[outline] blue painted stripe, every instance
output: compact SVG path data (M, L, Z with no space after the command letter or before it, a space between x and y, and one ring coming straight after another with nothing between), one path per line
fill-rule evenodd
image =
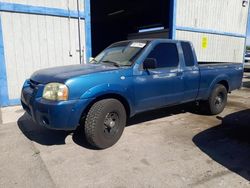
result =
M0 107L7 106L8 104L9 99L8 94L7 81L7 77L5 61L4 47L3 36L2 26L1 17L0 18Z
M20 4L10 3L6 3L0 2L0 11L10 12L23 13L31 14L44 15L52 16L65 17L78 18L78 11L73 11L64 9L54 8L45 7L37 6L26 5ZM83 20L85 17L85 16L84 12L80 12L80 16Z
M219 31L206 29L194 28L190 27L186 27L176 26L176 30L185 31L193 32L202 33L213 34L220 35L229 36L233 37L246 38L246 35L236 33L232 33Z
M11 99L10 101L9 99L8 105L10 106L21 105L21 103L20 99Z
M92 55L92 48L91 31L91 7L90 0L85 0L85 36L86 38L85 51L87 63L89 60L89 59Z
M247 33L249 25L249 16L247 18L247 22L246 26L245 35L246 35L244 47L243 58L243 63L245 63L245 55L247 44ZM250 9L248 4L248 14L247 14L248 16L250 12Z
M170 39L174 39L172 40L176 39L176 22L177 6L177 0L171 0L170 3L170 32L169 36L170 34Z

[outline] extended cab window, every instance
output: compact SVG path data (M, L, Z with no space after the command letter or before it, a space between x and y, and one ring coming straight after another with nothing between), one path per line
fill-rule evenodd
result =
M162 43L157 45L156 45L154 49L152 50L148 56L148 58L152 58L156 59L157 63L157 68L164 68L173 67L177 67L179 63L179 57L177 48L175 43Z
M181 42L181 44L183 51L185 62L186 66L194 66L195 61L192 48L191 47L190 43L186 42Z

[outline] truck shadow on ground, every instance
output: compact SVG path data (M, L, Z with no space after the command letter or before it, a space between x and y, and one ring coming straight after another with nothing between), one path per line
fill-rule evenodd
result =
M62 145L66 144L66 138L71 135L73 139L73 141L85 148L88 149L96 149L94 148L88 144L84 138L84 133L81 127L80 127L75 131L68 131L54 130L48 129L37 124L33 122L33 121L29 116L29 115L25 113L18 121L18 126L19 128L26 137L30 140L42 145L49 146L58 145Z
M250 135L249 137L250 131L250 110L243 110L245 111L240 111L229 115L222 119L222 124L212 128L200 133L193 138L193 142L205 153L215 161L222 165L231 171L241 176L250 182Z
M135 116L128 120L128 125L126 126L132 126L141 123L158 119L171 116L189 112L189 113L200 114L205 114L204 112L200 112L197 106L193 103L187 103L189 104L184 104L171 107L164 108L150 111L141 113Z
M34 141L42 145L49 145L47 146L54 145L61 145L65 144L65 138L69 135L73 133L69 131L64 131L50 130L41 126L40 126L33 122L29 115L25 113L18 121L18 126L19 128L22 132L29 140Z
M26 137L30 140L42 145L50 146L55 145L62 145L66 144L65 139L70 135L72 136L72 140L78 145L88 149L95 149L86 142L84 135L84 130L83 126L79 126L76 131L65 131L51 130L44 127L42 127L33 122L31 118L30 118L28 114L24 114L18 121L18 126L19 128ZM128 120L128 125L126 126L131 126L148 121L154 120L165 117L171 116L177 114L185 113L187 112L196 113L196 110L195 105L191 104L184 104L186 105L181 105L152 111L139 114L132 118Z

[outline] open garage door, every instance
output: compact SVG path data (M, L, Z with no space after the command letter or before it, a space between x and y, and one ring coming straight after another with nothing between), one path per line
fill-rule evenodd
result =
M99 52L112 43L117 41L130 39L141 38L169 38L170 19L171 15L170 6L170 1L166 0L143 1L143 0L104 0L100 1L91 1L91 17L92 39L92 53L95 57Z

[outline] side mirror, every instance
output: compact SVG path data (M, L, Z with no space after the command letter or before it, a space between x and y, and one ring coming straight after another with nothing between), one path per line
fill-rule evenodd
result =
M156 59L152 58L149 58L145 59L145 60L143 64L143 68L147 70L148 69L156 69L157 67L157 63Z

